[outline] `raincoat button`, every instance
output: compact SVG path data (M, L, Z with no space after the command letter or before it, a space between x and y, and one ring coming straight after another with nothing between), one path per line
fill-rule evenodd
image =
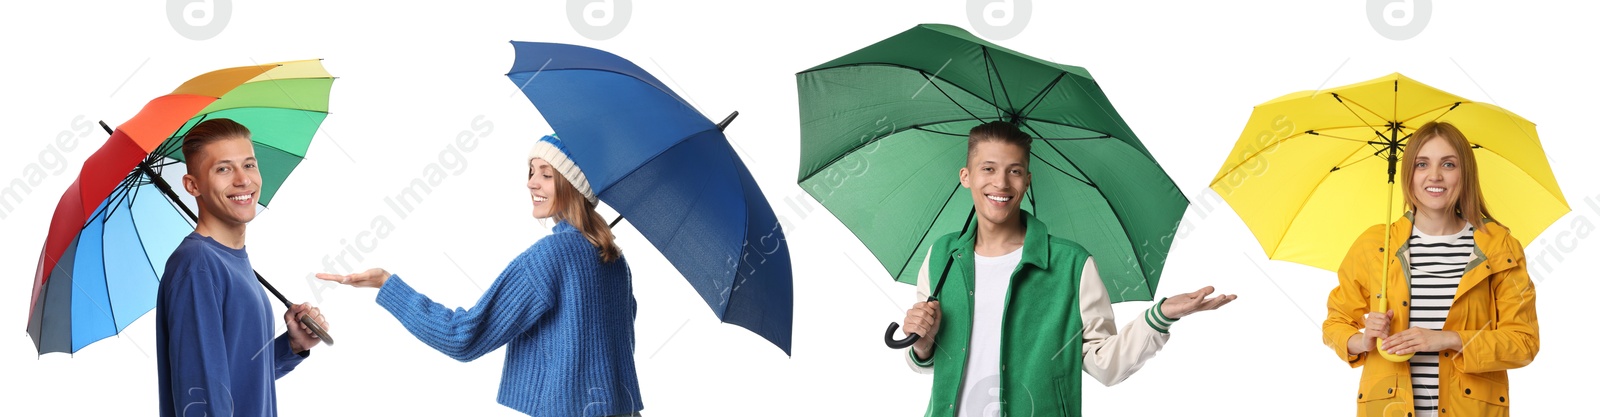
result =
M1503 397L1499 397L1499 401L1503 403L1504 402L1506 401L1505 397L1501 396Z
M1465 394L1470 395L1471 393L1471 392L1470 388L1466 388L1468 389L1465 389Z
M1387 393L1392 394L1393 392L1393 388L1389 388L1387 391Z
M1408 306L1408 302L1406 301L1402 301L1402 306Z
M1408 417L1412 417L1412 413L1408 412L1406 416Z
M1363 394L1358 393L1358 400L1363 398Z

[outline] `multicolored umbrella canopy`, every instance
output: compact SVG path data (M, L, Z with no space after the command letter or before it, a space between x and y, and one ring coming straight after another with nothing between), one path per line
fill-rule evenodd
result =
M1494 104L1471 101L1397 74L1330 89L1292 93L1256 106L1239 139L1210 185L1240 215L1268 256L1335 272L1353 240L1372 225L1390 223L1405 210L1402 189L1389 183L1399 180L1399 167L1390 162L1391 155L1397 161L1412 133L1428 121L1447 121L1459 128L1472 144L1479 169L1479 181L1491 214L1521 242L1529 242L1570 210L1550 166L1533 123Z
M87 159L77 179L66 190L56 208L36 270L27 329L39 352L76 352L95 341L114 335L154 307L159 278L173 249L193 229L192 214L166 184L180 184L185 169L180 149L181 137L198 122L212 118L230 118L250 128L262 177L259 203L264 206L270 203L292 170L304 158L314 134L326 116L332 78L317 59L223 69L195 77L167 95L152 100L130 120L117 127L105 144Z
M790 354L793 314L792 272L785 234L757 183L720 128L651 74L629 61L605 51L567 44L513 42L517 56L508 77L530 100L561 139L601 200L616 210L672 263L722 321L745 327Z
M924 24L797 74L801 133L799 185L849 228L897 282L914 283L925 254L940 235L963 230L974 207L958 182L958 170L966 165L967 133L976 125L997 120L1012 122L1034 138L1029 162L1034 181L1021 206L1047 224L1051 234L1071 239L1090 250L1114 302L1152 299L1174 235L1188 201L1120 116L1087 69L1042 60L987 42L953 26Z

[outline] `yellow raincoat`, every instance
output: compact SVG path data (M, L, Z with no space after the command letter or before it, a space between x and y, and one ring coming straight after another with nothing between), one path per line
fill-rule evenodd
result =
M1460 351L1443 351L1440 355L1440 416L1506 416L1511 401L1506 370L1529 365L1540 349L1534 286L1528 275L1522 246L1502 224L1489 222L1474 231L1475 247L1442 329L1458 333L1464 345ZM1385 232L1382 225L1375 225L1362 234L1351 247L1338 270L1339 285L1328 296L1328 315L1323 325L1323 342L1352 367L1363 367L1358 393L1352 396L1358 406L1357 416L1411 417L1413 405L1409 362L1393 362L1368 354L1350 355L1346 342L1365 327L1364 314L1376 310L1382 269ZM1390 225L1390 247L1396 255L1389 263L1389 305L1394 312L1393 331L1409 328L1409 239L1413 227L1410 213Z

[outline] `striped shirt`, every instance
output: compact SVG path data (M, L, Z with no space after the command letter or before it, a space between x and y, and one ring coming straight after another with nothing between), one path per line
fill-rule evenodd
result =
M1460 231L1454 234L1441 236L1428 235L1415 228L1409 242L1411 296L1409 321L1412 326L1441 331L1466 266L1473 257L1473 229L1469 223ZM1416 417L1433 417L1437 415L1439 392L1439 352L1417 352L1410 361L1411 378L1415 405Z

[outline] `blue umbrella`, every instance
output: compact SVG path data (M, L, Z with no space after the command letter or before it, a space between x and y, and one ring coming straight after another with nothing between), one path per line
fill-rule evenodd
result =
M569 150L601 200L620 213L673 264L722 321L749 329L789 353L793 313L792 270L783 232L758 185L719 127L647 72L623 58L596 49L566 44L513 42L516 58L508 76L538 109Z

